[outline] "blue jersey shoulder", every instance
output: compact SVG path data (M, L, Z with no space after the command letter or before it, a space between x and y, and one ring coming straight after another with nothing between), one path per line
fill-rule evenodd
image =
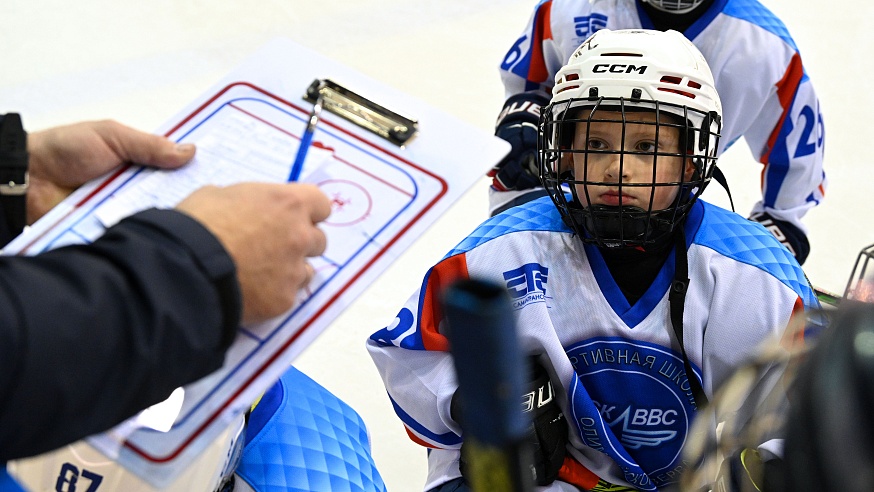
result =
M706 247L735 260L764 270L794 290L804 301L807 306L811 307L819 305L815 295L802 269L792 254L776 240L777 239L759 223L749 220L738 214L699 200L703 206L701 224L696 233L693 243Z
M798 50L796 45L784 23L780 19L757 0L729 0L722 11L726 15L747 21L779 37L796 51Z
M447 254L446 258L472 250L480 245L498 237L515 232L530 231L540 231L571 232L569 228L564 224L559 213L550 197L546 196L509 209L489 219L483 223Z

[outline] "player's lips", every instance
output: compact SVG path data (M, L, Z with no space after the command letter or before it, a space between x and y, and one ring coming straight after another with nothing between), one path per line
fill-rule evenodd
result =
M620 200L622 205L628 205L635 198L626 193L620 193L617 191L607 191L609 192L602 193L599 197L604 205L616 206L620 205Z

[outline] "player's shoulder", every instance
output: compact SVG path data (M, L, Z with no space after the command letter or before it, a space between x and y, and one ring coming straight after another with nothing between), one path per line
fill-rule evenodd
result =
M546 196L509 209L490 218L481 224L470 234L448 253L447 257L472 250L485 243L514 235L535 232L571 233L570 229L564 224L558 211L550 198Z
M788 260L792 255L760 224L744 217L739 214L725 209L699 199L690 215L690 220L697 228L692 243L715 250L723 255L735 258L747 258L747 262L761 263L763 262Z
M709 249L722 256L743 264L749 265L764 271L792 288L807 300L809 296L809 284L803 271L794 256L763 226L736 213L706 202L699 200L690 217L690 222L698 227L692 239L692 244Z
M602 8L615 4L617 0L541 0L538 5L548 4L552 12L567 13L585 13L592 10L594 5ZM627 0L618 0L620 1L629 1Z
M593 5L604 3L600 0L540 0L535 8L535 12L544 19L549 19L553 31L558 30L558 32L552 32L551 36L562 35L569 35L579 30L589 30L590 16L594 9ZM603 13L604 8L600 7L598 11ZM582 35L580 32L574 35Z
M743 21L753 27L769 33L791 46L797 51L794 41L787 27L782 20L758 0L726 0L721 13L725 16Z

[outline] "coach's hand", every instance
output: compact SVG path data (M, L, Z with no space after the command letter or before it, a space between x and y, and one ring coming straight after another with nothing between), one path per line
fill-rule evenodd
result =
M283 313L292 307L299 290L307 285L314 275L314 270L306 258L321 255L326 247L326 236L316 225L327 218L331 211L330 201L316 186L305 184L242 183L225 187L207 186L197 190L179 204L177 208L198 220L218 238L235 262L243 303L243 323L263 321Z
M161 136L143 132L111 120L102 120L70 124L32 133L28 137L30 187L27 194L27 223L32 224L81 185L122 165L133 163L161 168L171 169L181 167L192 159L196 148L191 144L179 145Z

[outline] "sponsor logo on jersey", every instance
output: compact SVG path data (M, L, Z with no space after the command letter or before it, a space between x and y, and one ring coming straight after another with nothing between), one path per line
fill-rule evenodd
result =
M691 389L683 367L682 358L669 348L650 343L619 338L596 338L571 346L567 352L578 376L571 389L571 414L584 444L610 455L624 471L626 480L640 490L653 490L675 482L686 465L680 457L695 411Z
M504 272L503 276L506 282L507 288L512 300L513 307L518 310L532 303L544 302L547 298L546 293L546 285L548 277L548 268L536 263L528 263L516 269Z
M584 40L597 31L606 27L608 18L605 14L593 13L588 16L579 16L573 18L575 33L579 38L580 42Z

